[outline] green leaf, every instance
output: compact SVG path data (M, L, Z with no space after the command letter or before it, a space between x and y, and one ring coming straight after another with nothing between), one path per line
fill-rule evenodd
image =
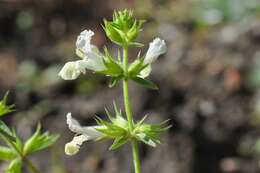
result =
M115 138L115 139L113 143L110 147L109 150L113 150L117 149L126 143L127 143L128 139L126 136L122 136Z
M152 82L142 78L138 77L131 77L132 80L139 84L143 85L145 87L156 90L158 89L158 86Z
M51 135L47 132L40 134L41 127L39 123L35 132L26 142L24 146L23 154L24 153L26 155L30 153L31 153L42 150L50 146L56 142L59 136L57 135Z
M15 130L13 129L12 128L12 132L14 139L15 137L15 141L12 142L16 147L19 151L20 152L22 152L23 148L23 142L22 141L18 136ZM13 146L9 144L8 145L13 148Z
M22 163L21 159L16 159L14 160L9 164L8 169L4 172L7 173L21 173Z
M120 34L112 24L113 23L106 20L104 20L104 26L102 26L108 38L113 42L119 45L123 45L125 43L124 38L122 38Z
M0 159L3 160L11 160L15 158L16 156L17 158L17 155L15 151L10 148L4 146L0 146Z
M6 92L6 93L3 98L0 102L0 116L6 115L6 114L14 111L14 105L7 105L7 100L9 92Z
M11 130L9 128L4 122L0 120L0 134L4 136L6 138L8 139L6 140L15 141L16 141L16 139L13 135Z

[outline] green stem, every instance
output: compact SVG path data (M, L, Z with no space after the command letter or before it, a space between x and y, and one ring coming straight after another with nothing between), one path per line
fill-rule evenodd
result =
M30 170L32 173L41 173L31 161L25 156L24 155L20 149L18 148L17 147L12 141L10 141L3 136L2 137L9 145L10 143L10 145L19 155Z
M129 96L129 92L128 81L127 77L126 77L125 77L123 81L123 88L124 100L125 110L128 122L130 132L132 132L132 131L134 127L133 117L132 114L130 101ZM131 143L132 151L133 155L133 159L135 171L135 173L140 173L140 165L139 154L138 145L138 141L134 140ZM129 48L125 47L123 49L123 63L125 74L125 76L129 75L128 74L128 49Z

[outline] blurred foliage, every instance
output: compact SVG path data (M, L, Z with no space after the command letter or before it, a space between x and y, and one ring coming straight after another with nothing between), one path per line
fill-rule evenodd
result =
M193 15L191 16L194 16L196 22L200 25L212 25L219 24L225 22L239 21L244 18L247 17L254 15L260 12L260 1L258 0L194 0Z
M58 135L52 135L47 132L43 133L40 132L41 128L40 124L38 125L36 130L34 134L24 143L22 141L17 135L14 129L10 129L1 119L0 122L0 137L6 144L6 146L0 145L0 160L3 160L11 162L5 172L6 173L20 173L22 170L22 166L24 161L28 162L27 155L45 149L55 143L58 138ZM8 91L0 102L0 115L2 116L13 111L14 105L7 105L7 101Z
M27 164L28 160L27 156L38 151L45 149L49 147L53 144L55 143L58 138L58 135L52 135L47 132L43 133L40 132L41 128L39 124L34 134L28 139L23 143L23 141L19 138L14 130L10 130L6 125L6 129L15 139L16 140L11 140L5 136L1 136L2 140L5 141L5 142L7 146L0 146L0 160L3 160L11 162L10 163L5 173L20 173L22 170L22 166Z

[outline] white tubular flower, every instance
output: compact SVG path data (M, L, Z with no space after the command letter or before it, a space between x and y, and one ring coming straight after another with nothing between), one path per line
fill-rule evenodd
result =
M95 139L103 136L103 134L95 129L102 126L81 126L78 121L73 118L72 117L71 113L68 113L67 116L67 122L69 129L73 132L77 134L79 134L79 136L75 136L72 141L67 143L65 146L65 153L68 155L72 155L76 154L79 150L81 145L86 141Z
M76 54L87 61L87 68L94 71L102 71L106 69L105 65L104 64L102 54L101 54L96 46L91 44L91 40L93 35L94 35L94 32L90 30L83 30L85 31L81 32L77 39L76 44Z
M166 44L164 40L162 40L159 38L155 38L149 45L149 47L145 57L144 62L146 64L150 64L156 60L160 55L165 53L167 50Z
M61 70L58 75L62 77L65 80L73 80L77 78L81 73L85 74L86 72L86 68L87 64L85 60L79 60L77 61L71 61L66 63Z
M151 63L153 63L160 55L165 53L167 50L166 44L164 40L162 40L159 38L155 38L149 45L149 46L148 50L144 59L144 64L150 64L140 72L139 77L144 78L148 76L151 72L152 68L151 67Z
M77 39L76 44L76 53L80 58L81 56L82 60L74 61L69 62L65 64L61 71L59 72L59 76L60 76L65 80L73 80L77 78L81 73L85 74L86 70L87 69L95 71L104 71L106 68L103 61L103 55L101 54L96 46L91 44L91 39L94 34L94 32L90 30L83 30L85 31L81 32Z

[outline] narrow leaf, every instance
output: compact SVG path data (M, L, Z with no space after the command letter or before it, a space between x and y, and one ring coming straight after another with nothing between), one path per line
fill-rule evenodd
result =
M152 82L139 77L131 77L132 80L139 84L144 86L145 87L156 90L158 89L158 86Z
M14 160L9 164L8 169L4 172L7 173L21 173L22 163L23 162L19 159L16 159Z
M4 146L0 146L0 160L11 160L15 158L17 156L15 151L14 151L10 148Z
M35 132L26 142L24 146L24 153L25 155L29 153L31 153L42 150L50 146L55 143L59 136L57 135L52 135L47 132L40 134L41 127L39 123Z
M0 120L0 134L7 138L9 140L14 142L15 140L16 142L16 139L13 135L11 130L9 128L4 122Z

